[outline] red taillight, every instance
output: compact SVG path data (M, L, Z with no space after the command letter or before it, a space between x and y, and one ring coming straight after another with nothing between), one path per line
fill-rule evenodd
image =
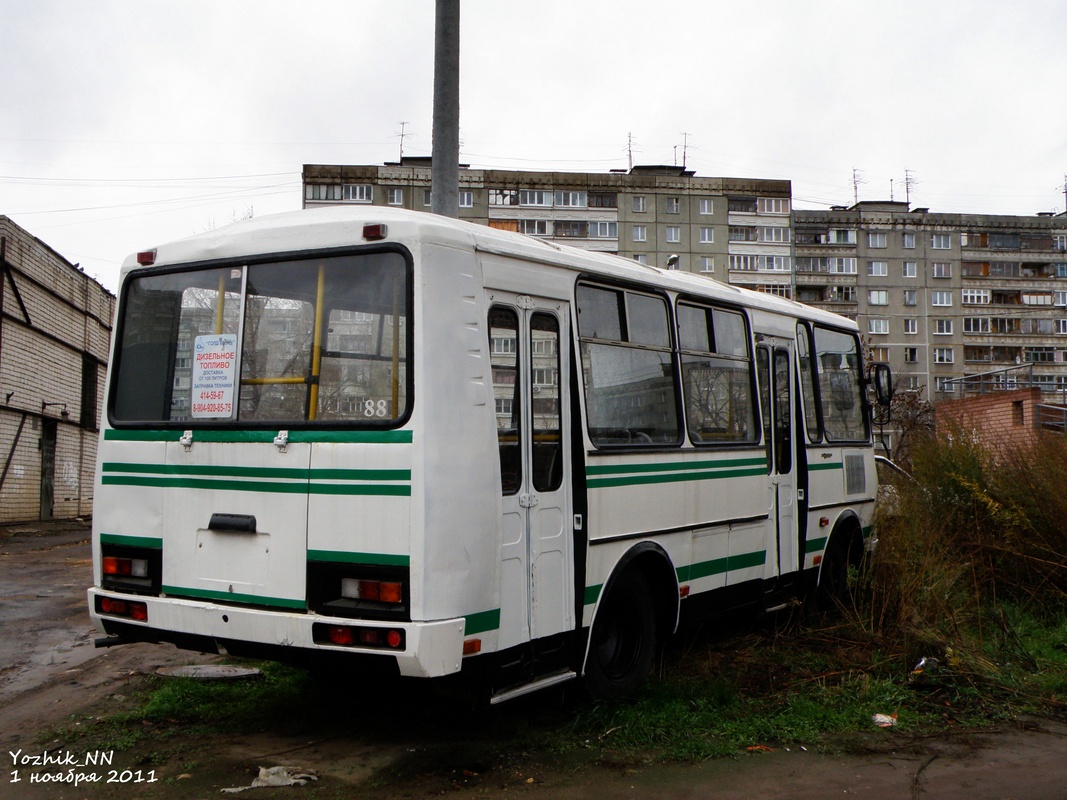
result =
M364 580L359 582L360 588L360 599L376 601L380 599L380 588L381 584L377 581Z
M390 630L386 635L386 644L391 647L396 648L401 646L403 642L402 634L396 630Z
M132 619L140 621L147 621L148 616L146 603L134 602L129 604L129 612Z
M157 252L154 248L153 250L143 251L138 252L136 256L137 263L142 266L146 266L154 264L157 256Z
M387 236L387 226L380 223L378 224L365 224L363 228L363 239L370 241L384 240Z
M386 603L399 604L404 602L403 582L380 581L351 578L346 578L341 581L341 596L351 599Z
M131 573L132 563L130 559L125 559L114 557L104 557L102 560L103 573L109 575L128 575Z
M337 645L345 646L354 644L355 639L354 634L354 629L346 626L330 626L328 630L328 636L331 643Z
M101 610L106 613L124 615L127 613L127 606L126 601L105 597L101 599Z
M100 613L129 618L141 622L148 622L148 608L146 602L130 601L104 596L100 596L98 600L97 608Z

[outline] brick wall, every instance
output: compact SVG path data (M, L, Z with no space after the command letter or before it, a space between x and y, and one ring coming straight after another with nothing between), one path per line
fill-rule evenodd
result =
M115 298L105 288L6 217L0 216L0 241L2 248L0 310L0 523L39 519L41 514L42 449L46 432L55 426L52 517L61 518L90 515L100 413L103 407L104 375L109 349ZM83 381L89 373L96 373L96 394L83 397Z
M1039 387L1000 391L939 403L934 407L939 430L945 427L944 423L956 424L975 437L991 450L1029 446L1038 428L1036 406L1042 401Z

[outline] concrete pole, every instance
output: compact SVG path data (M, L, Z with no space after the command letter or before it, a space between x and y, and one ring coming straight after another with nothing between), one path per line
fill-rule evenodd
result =
M459 50L460 0L436 0L433 117L431 185L431 211L437 215L458 218L459 138Z

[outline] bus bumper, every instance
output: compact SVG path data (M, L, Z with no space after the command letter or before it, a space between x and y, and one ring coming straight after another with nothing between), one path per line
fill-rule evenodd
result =
M228 642L275 648L302 650L306 655L336 653L395 660L400 675L416 677L436 677L457 673L461 668L465 620L461 618L424 622L395 622L364 620L234 606L204 601L125 594L92 587L87 590L90 616L95 627L106 634L121 630L125 639L179 643L184 640L215 641L215 651L226 652ZM402 632L403 644L397 649L383 647L341 646L314 640L313 626L357 626L361 629ZM128 608L140 603L136 617L145 616L142 620L122 613L112 614L101 610L99 600L126 602Z

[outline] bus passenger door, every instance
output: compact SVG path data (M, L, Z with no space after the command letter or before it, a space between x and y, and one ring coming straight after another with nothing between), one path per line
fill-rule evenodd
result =
M757 350L757 365L769 475L769 488L768 565L777 576L796 572L799 568L799 557L797 533L796 492L792 390L792 343L787 340L763 336Z
M492 293L489 332L501 476L502 507L501 648L573 628L573 555L569 487L569 446L563 433L567 430L569 336L568 305L563 302Z

